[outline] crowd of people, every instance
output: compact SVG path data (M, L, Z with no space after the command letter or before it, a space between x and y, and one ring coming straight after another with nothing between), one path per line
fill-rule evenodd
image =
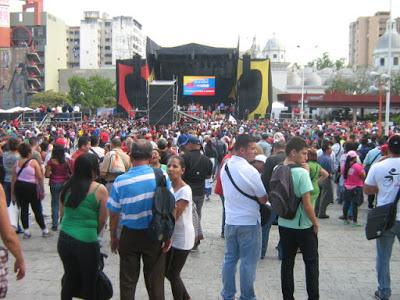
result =
M21 131L14 123L3 123L1 129L0 174L4 194L0 188L0 234L6 246L16 258L15 269L19 280L25 275L25 264L16 233L28 240L32 237L29 221L29 206L44 238L58 233L57 249L64 269L60 298L67 299L78 296L88 299L97 299L97 277L102 247L106 247L106 234L110 234L111 251L120 255L120 299L134 299L142 261L146 286L150 299L164 299L164 278L169 279L174 299L191 299L189 287L185 286L181 273L190 252L198 250L204 237L202 222L202 207L213 192L220 197L222 206L221 237L225 239L225 251L222 270L222 299L234 299L236 292L236 265L240 259L240 299L255 299L254 283L258 261L264 259L268 249L269 234L273 224L278 224L280 240L277 246L281 267L282 298L286 300L294 299L294 261L299 249L302 253L306 271L306 283L308 299L319 299L319 267L318 242L319 220L328 218L327 209L335 201L343 206L343 213L338 222L356 227L364 226L358 217L358 209L367 194L369 210L394 201L400 184L400 128L392 126L389 137L378 137L376 125L370 122L302 122L267 120L231 121L223 120L189 124L183 122L168 126L149 127L145 121L94 117L85 121L57 124ZM171 239L165 242L151 239L147 233L153 217L153 197L157 187L155 169L162 169L167 187L173 192L175 199L175 226ZM377 240L377 268L378 288L375 295L378 299L389 299L391 295L389 264L394 238L400 239L400 209L395 224ZM290 181L299 204L293 218L284 218L271 206L269 195L275 188L273 177L278 166L290 166ZM51 227L47 229L42 202L47 181L50 187L51 209ZM20 208L19 221L14 231L5 216L9 206L14 204ZM261 227L260 204L269 207L269 215Z

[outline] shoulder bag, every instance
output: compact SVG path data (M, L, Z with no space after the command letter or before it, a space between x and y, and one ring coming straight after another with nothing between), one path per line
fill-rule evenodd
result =
M234 181L228 167L228 165L226 162L225 166L225 170L230 180L233 185L241 194L250 199L255 201L259 204L260 210L261 222L261 226L264 226L268 221L270 217L271 213L270 208L265 204L261 204L256 196L252 196L246 193L240 189Z
M390 229L394 226L396 219L397 210L397 206L400 196L400 187L394 200L395 201L381 206L376 207L369 211L367 219L366 229L366 238L369 240L373 239L380 238L385 231Z

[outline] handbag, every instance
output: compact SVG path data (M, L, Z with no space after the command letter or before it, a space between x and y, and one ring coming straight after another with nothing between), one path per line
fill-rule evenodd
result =
M45 197L45 193L43 184L39 183L36 183L36 191L37 197L41 202Z
M98 276L97 281L97 286L96 290L97 298L99 300L107 300L112 298L113 294L113 289L112 284L110 280L107 275L103 272L104 266L104 259L108 257L105 253L100 253L100 259Z
M13 226L15 230L17 230L18 224L19 215L19 211L17 206L15 202L13 201L11 201L11 202L7 209L8 209L8 212L11 226Z
M365 230L366 232L366 238L369 240L373 239L380 238L385 231L390 229L394 226L396 218L397 210L397 206L400 196L400 187L394 201L394 202L379 206L369 211L367 219L367 222Z
M227 164L225 164L225 170L230 180L233 185L240 193L246 197L255 201L259 204L260 210L261 222L261 226L264 226L268 221L270 217L271 213L271 211L268 205L259 203L258 199L256 196L252 196L246 193L239 188L233 180Z

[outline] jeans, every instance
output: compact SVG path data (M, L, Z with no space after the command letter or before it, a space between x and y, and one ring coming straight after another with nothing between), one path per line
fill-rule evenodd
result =
M332 182L330 177L327 178L320 182L320 193L319 197L315 206L315 212L317 217L321 217L326 216L326 212L327 208L330 203L333 203L333 191Z
M390 260L392 252L393 244L396 236L400 243L400 221L396 221L395 225L389 230L385 231L381 237L376 240L377 255L376 260L376 269L377 273L378 285L379 296L382 298L388 298L391 296L390 279Z
M265 257L268 246L269 236L270 230L272 225L276 219L277 215L275 211L273 210L271 210L271 214L269 219L267 223L263 226L262 227L262 240L261 253L261 257Z
M55 184L50 184L51 200L52 221L52 227L58 227L59 213L60 193L63 186L63 183L53 183Z
M220 196L222 204L222 219L221 234L224 235L225 225L225 206L224 201L225 203L224 196Z
M293 293L294 295L294 276L293 272L297 250L300 248L305 266L306 274L306 285L308 296L308 300L315 300L319 299L319 267L318 244L318 240L317 236L314 232L312 227L308 229L293 229L279 226L279 230L282 248L282 253L283 257L281 267L281 287L284 300L294 300Z
M91 300L97 299L96 294L96 286L100 255L100 249L97 242L86 243L78 240L61 231L59 236L57 248L64 267L64 274L61 292L61 300L72 300L73 297L78 297Z
M225 244L226 242L222 274L222 278L223 288L221 292L221 295L224 300L231 300L235 299L236 289L235 278L237 264L240 258L240 300L255 300L256 298L254 288L254 284L256 276L256 270L258 261L260 256L261 242L261 227L259 224L255 225L233 225L225 224Z
M9 207L11 203L11 182L4 182L3 186L4 188L6 199L7 207Z

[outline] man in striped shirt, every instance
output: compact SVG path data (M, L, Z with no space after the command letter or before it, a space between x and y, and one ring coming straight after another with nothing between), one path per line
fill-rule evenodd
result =
M111 249L115 254L118 250L120 257L120 299L125 300L130 300L135 298L135 291L140 272L140 260L143 259L145 280L150 300L155 299L160 300L164 299L164 288L165 256L164 252L169 246L156 241L151 240L147 232L149 226L152 219L153 196L156 188L156 183L154 171L149 165L149 160L151 159L153 147L147 140L138 140L132 146L130 157L132 162L132 166L127 173L121 175L116 178L112 187L107 205L110 212L110 223ZM118 237L118 228L119 222L122 227L122 231L120 237ZM169 180L167 177L167 187L172 188Z

